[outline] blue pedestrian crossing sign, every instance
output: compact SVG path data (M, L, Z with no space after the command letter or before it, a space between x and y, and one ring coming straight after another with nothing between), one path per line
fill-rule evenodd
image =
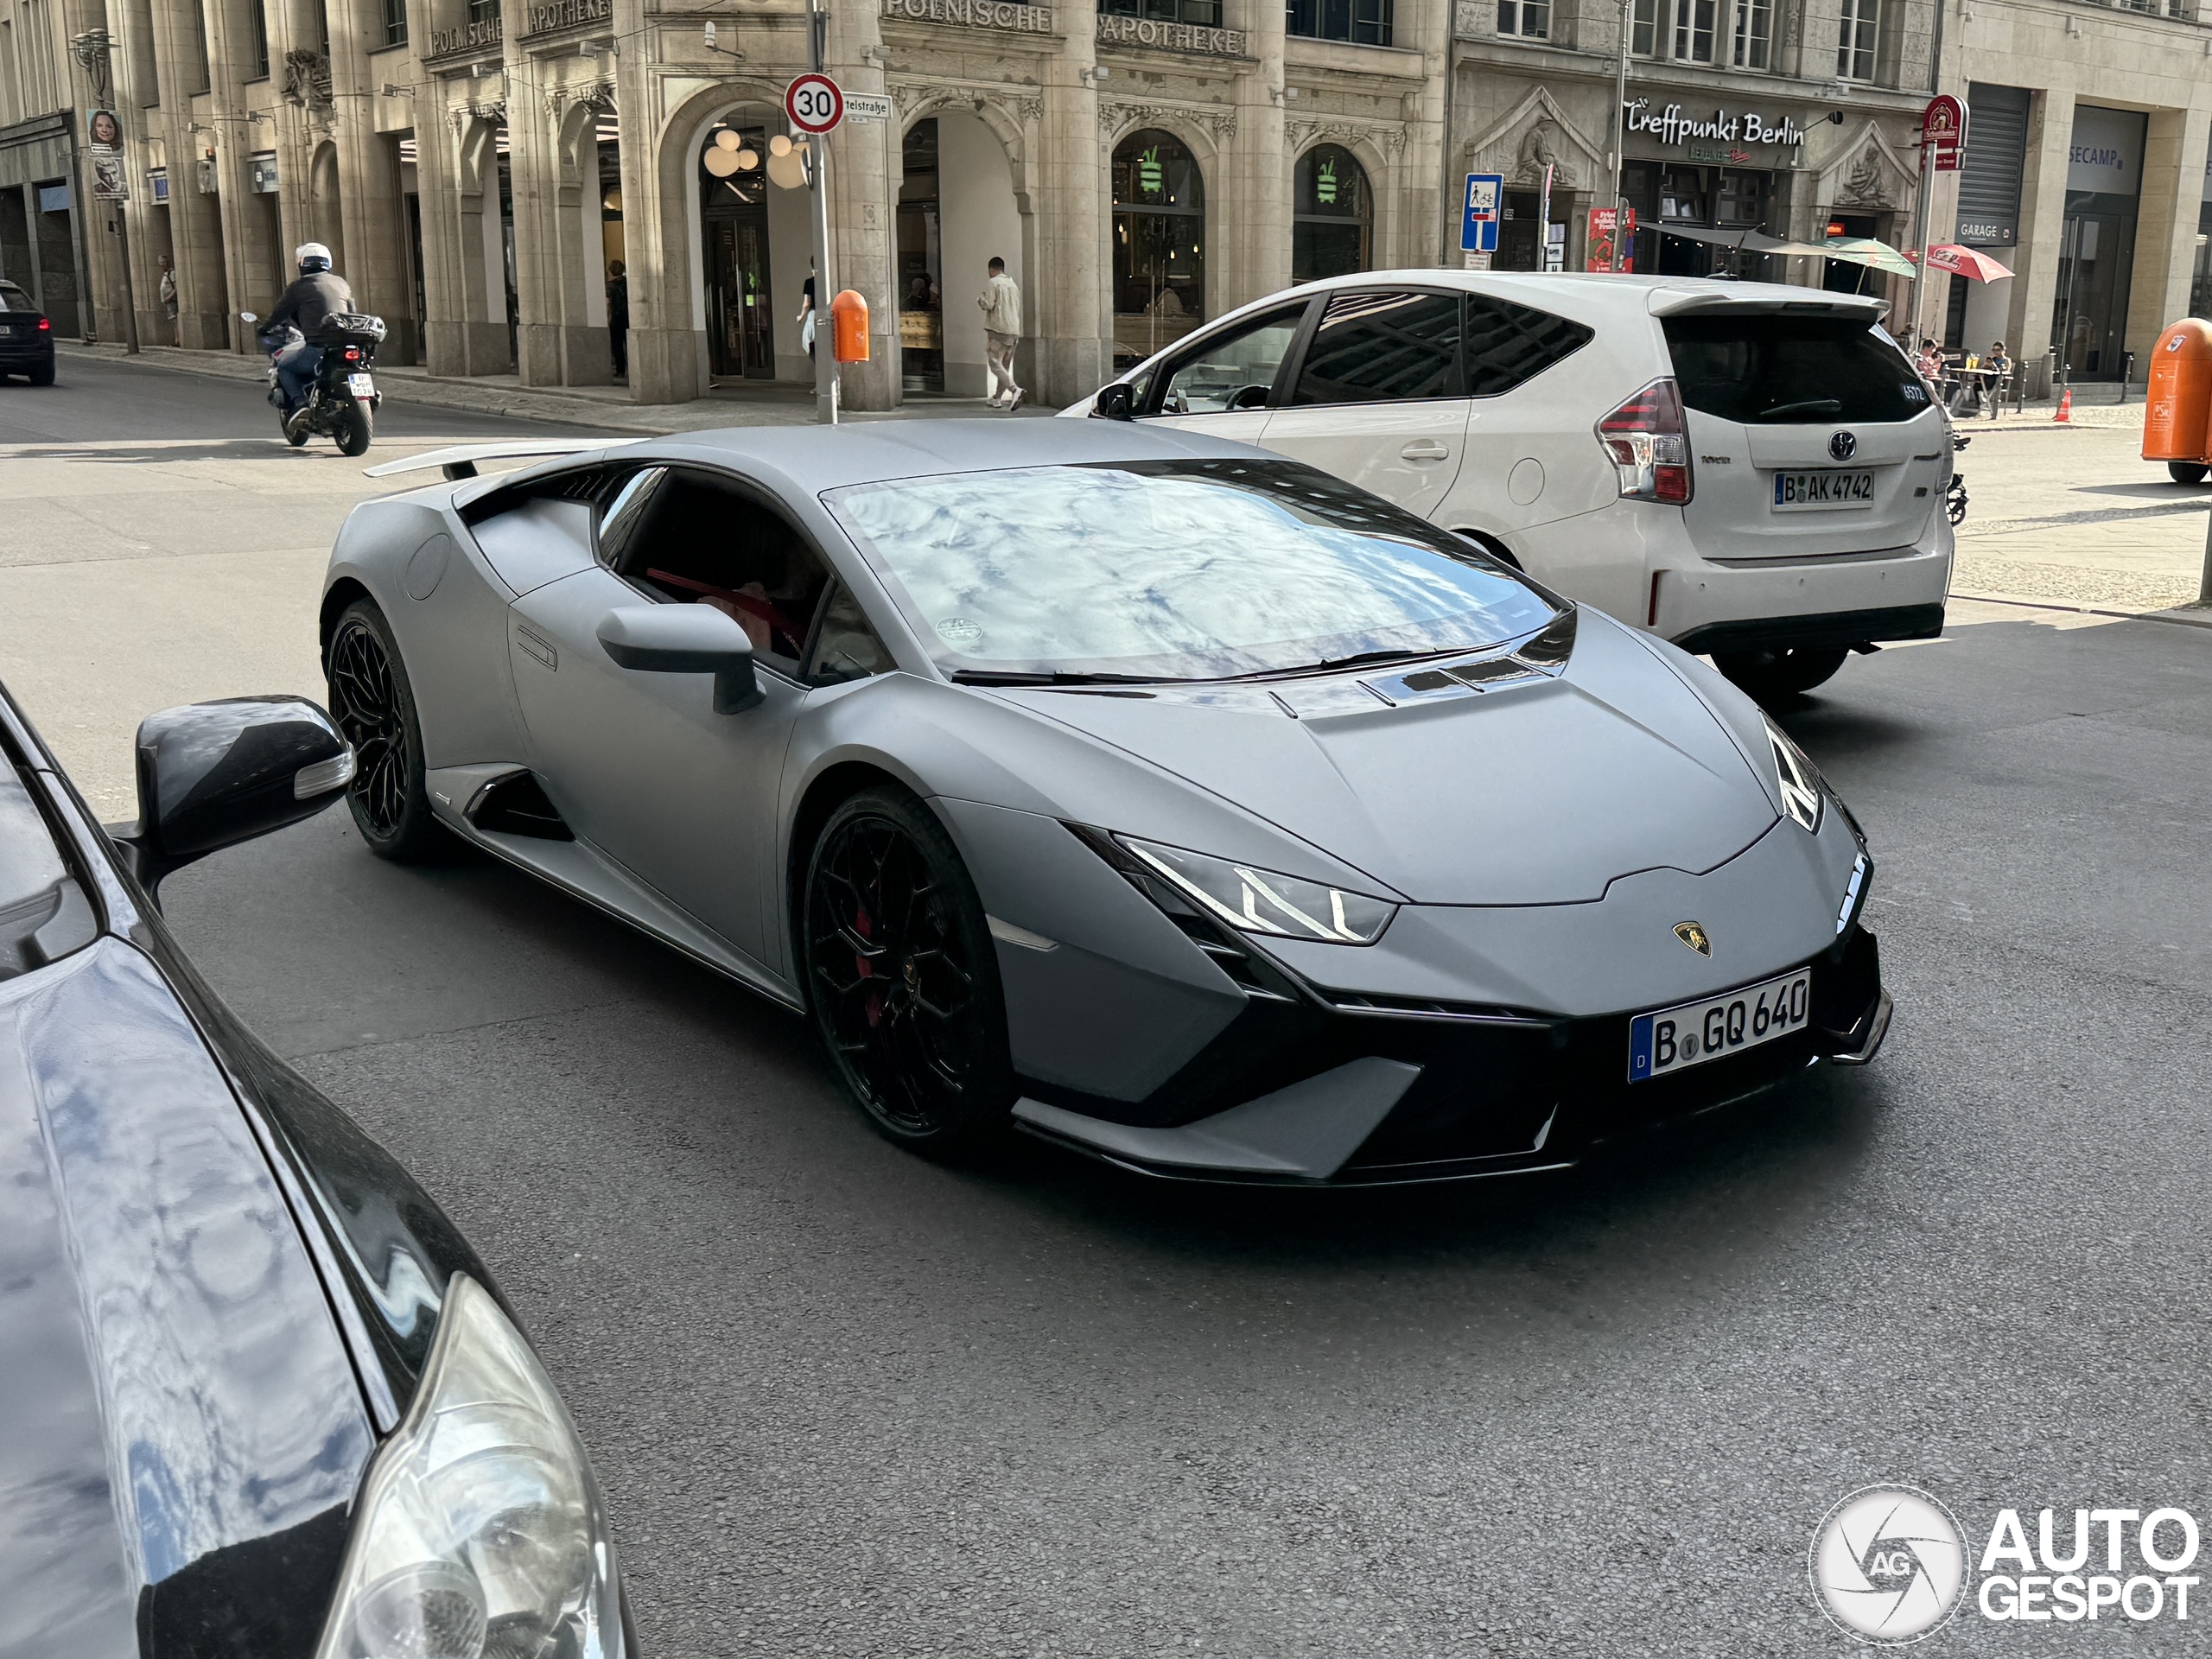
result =
M1460 249L1466 252L1494 253L1497 249L1504 181L1502 174L1466 174Z

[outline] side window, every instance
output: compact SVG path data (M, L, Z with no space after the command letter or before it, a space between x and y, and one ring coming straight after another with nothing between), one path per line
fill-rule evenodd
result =
M826 602L805 677L811 683L834 683L865 677L889 671L894 664L851 592L841 582L834 586Z
M622 551L644 519L654 495L667 474L667 468L649 467L639 470L620 485L601 514L596 538L600 559L612 569L619 569Z
M92 908L65 861L32 794L4 751L0 751L0 982L24 974L85 946L99 930Z
M782 514L745 491L710 474L671 470L652 487L612 566L618 575L664 601L707 604L728 614L744 628L758 659L795 677L804 657L814 616L829 582L827 573L813 549Z
M1414 400L1460 396L1461 301L1460 295L1392 291L1365 291L1336 295L1306 351L1291 404L1303 405Z
M1490 397L1508 391L1580 349L1594 337L1594 331L1582 324L1532 308L1485 296L1474 295L1468 297L1467 364L1470 397Z
M1178 415L1267 407L1272 389L1301 324L1306 306L1303 302L1257 317L1234 329L1215 334L1164 367L1164 382L1154 414Z

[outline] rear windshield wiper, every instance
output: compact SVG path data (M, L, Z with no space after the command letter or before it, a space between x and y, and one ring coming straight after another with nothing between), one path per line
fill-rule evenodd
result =
M1840 414L1842 407L1841 401L1834 397L1802 400L1777 404L1761 411L1758 418L1763 419L1777 416L1807 413Z

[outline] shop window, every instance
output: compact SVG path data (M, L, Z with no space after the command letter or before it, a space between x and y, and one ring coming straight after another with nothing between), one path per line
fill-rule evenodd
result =
M1129 136L1116 148L1112 164L1115 311L1117 359L1146 357L1193 328L1205 315L1204 261L1205 227L1203 181L1196 160L1180 141L1164 130L1147 129Z
M1735 67L1764 70L1769 67L1772 22L1772 0L1735 0L1731 61Z
M383 0L384 45L387 47L405 45L409 39L408 21L405 0Z
M1200 27L1215 28L1222 26L1222 0L1099 0L1098 10L1101 15L1137 17Z
M1875 77L1880 19L1880 0L1842 0L1836 73L1844 79L1871 80Z
M1757 229L1765 217L1765 175L1757 173L1730 171L1722 173L1719 189L1717 223L1719 227L1733 229Z
M1289 35L1384 46L1392 45L1393 0L1287 0L1286 28Z
M1633 0L1631 23L1631 52L1636 55L1649 58L1656 55L1658 49L1658 0Z
M1308 151L1297 163L1294 181L1293 282L1300 283L1364 270L1371 267L1371 197L1365 169L1349 150L1336 145L1319 145Z
M1536 39L1548 38L1551 7L1548 0L1498 0L1498 34L1504 35Z
M2201 208L2198 232L2196 240L2194 269L2191 289L2190 315L2202 319L2212 319L2212 201L2206 201Z
M1710 224L1702 170L1696 168L1669 168L1662 172L1660 185L1659 216L1662 219L1698 225Z
M1713 62L1717 0L1675 0L1673 57L1677 60L1703 63Z

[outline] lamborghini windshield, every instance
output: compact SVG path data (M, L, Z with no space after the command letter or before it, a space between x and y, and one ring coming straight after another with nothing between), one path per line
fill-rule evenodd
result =
M1491 645L1543 627L1556 607L1513 572L1465 543L1351 486L1294 462L1230 460L1058 466L963 474L849 487L825 498L946 672L963 680L1210 679L1402 660Z

